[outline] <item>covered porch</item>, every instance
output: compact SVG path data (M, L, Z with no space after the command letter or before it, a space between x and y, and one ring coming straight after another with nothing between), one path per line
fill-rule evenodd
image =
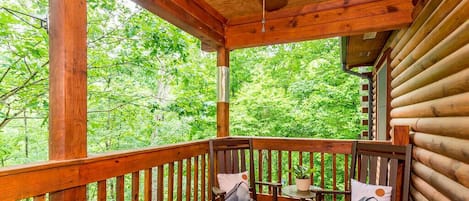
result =
M362 110L370 115L363 122L369 128L361 134L375 140L367 143L398 144L412 143L414 147L410 196L415 200L469 200L469 131L469 115L468 52L468 1L359 0L291 1L285 5L267 10L269 0L262 2L253 1L247 4L240 1L192 0L135 0L136 3L201 40L203 51L217 51L218 80L217 85L217 138L231 137L229 131L229 52L236 49L341 36L343 40L343 70L368 81L362 88L370 94L361 100L367 103ZM86 0L70 1L50 0L50 81L49 162L9 167L0 169L0 200L88 200L209 200L211 196L209 181L208 140L95 155L87 153L87 93ZM352 140L344 140L252 137L255 154L255 177L284 184L292 184L295 180L287 170L297 163L316 168L312 179L314 185L327 189L348 190L350 160ZM269 200L272 194L266 186L258 185L259 200ZM364 66L372 67L369 71L359 72L351 69ZM333 195L329 200L342 200L345 198ZM281 201L290 199L281 195Z

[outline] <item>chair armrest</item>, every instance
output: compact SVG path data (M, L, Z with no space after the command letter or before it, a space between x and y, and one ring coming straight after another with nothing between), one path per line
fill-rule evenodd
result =
M350 195L351 193L351 191L347 191L333 190L323 190L315 189L310 191L313 192L316 194L316 201L323 201L324 199L324 195L327 194L334 194L332 195L339 194Z
M271 182L256 181L255 184L259 184L266 185L278 188L282 186L282 185L281 183Z
M273 182L266 182L260 181L256 181L255 184L268 185L266 186L272 187L272 201L278 201L278 194L280 187L281 189L282 184Z
M347 191L333 190L319 190L313 189L315 190L311 190L311 192L322 194L342 194L346 195L347 194L351 194L351 191Z

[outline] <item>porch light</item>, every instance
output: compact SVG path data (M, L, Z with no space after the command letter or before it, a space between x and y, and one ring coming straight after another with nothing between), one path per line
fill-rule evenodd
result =
M229 68L225 66L218 66L217 81L217 98L218 102L224 102L228 103L229 101Z

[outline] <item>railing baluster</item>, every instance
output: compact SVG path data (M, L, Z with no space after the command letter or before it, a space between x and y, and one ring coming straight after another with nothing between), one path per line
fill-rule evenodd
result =
M132 175L132 201L138 201L139 199L139 185L140 181L139 177L140 175L138 170L137 172L133 172Z
M161 165L157 167L157 197L157 201L163 201L164 197L164 189L163 185L164 179L164 167L165 166Z
M152 201L152 168L147 168L149 169L145 169L144 174L144 200L147 201Z
M198 173L199 169L198 162L199 164L198 156L195 156L194 159L194 201L198 201Z
M97 200L100 201L106 201L107 199L107 185L106 180L101 180L103 181L98 181L98 185Z
M174 184L174 162L170 162L172 163L169 163L168 178L168 201L173 201Z
M268 168L267 166L268 170L268 182L272 182L272 154L271 150L268 150L268 164L267 162ZM272 194L270 186L268 189L268 193L271 194Z
M201 201L207 201L205 200L206 196L206 155L204 154L205 155L201 155Z
M292 152L290 151L288 151L288 170L290 170L292 169ZM292 172L290 171L288 173L288 184L291 185L292 185Z
M258 180L262 181L263 179L263 163L262 150L258 150ZM259 184L259 193L262 194L263 192L263 185Z
M314 169L314 152L310 152L309 155L309 164L310 168ZM311 181L311 184L315 185L314 184L314 170L312 174L311 175L311 179L310 177Z
M333 165L332 169L333 185L332 183L333 187L333 190L337 190L336 179L336 170L337 172L336 165L336 155L334 152L332 155L332 167ZM333 197L334 201L336 201L337 198L336 194L333 194Z
M325 171L324 167L325 169L324 161L325 161L324 157L324 153L321 153L321 188L322 188L326 187L324 185L325 179L324 177Z
M348 164L349 154L344 154L344 187L345 191L348 191L349 189L349 169ZM349 197L349 195L346 195L345 198L345 200L350 200Z
M124 175L120 175L122 176L117 176L116 179L116 201L124 201Z
M46 199L46 198L45 194L41 194L43 195L34 196L33 199L33 201L45 201Z
M277 182L281 183L282 181L282 151L278 150L278 154L277 159L278 159L277 168L278 169L277 174ZM280 190L279 194L281 194L281 189L278 190Z
M210 188L212 185L212 180L214 180L214 178L210 178L213 176L211 176L211 172L215 170L212 170L209 164L207 167L207 175L208 179L207 186L207 197L209 201L213 200L212 199L212 189ZM211 157L207 156L208 159L206 160L210 160L210 158ZM216 164L216 161L213 161L215 164L213 165L217 165ZM213 160L216 160L216 158L215 156Z
M191 162L191 158L188 158L186 161L186 201L190 201L191 195L191 166L192 166Z
M348 160L349 156L348 154L344 154L344 187L346 191L349 190L348 182L349 180L349 169Z
M183 176L183 161L181 160L179 161L178 162L178 174L177 178L178 176L177 191L177 201L182 201L182 190L183 182L182 184Z
M303 152L300 151L299 154L299 165L302 166L303 164Z

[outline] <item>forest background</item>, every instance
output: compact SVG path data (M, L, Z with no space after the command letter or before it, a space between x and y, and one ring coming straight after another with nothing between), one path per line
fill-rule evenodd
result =
M201 139L216 137L216 54L201 51L198 40L127 0L88 0L88 152L92 154L111 151L138 148ZM231 53L230 78L230 133L235 136L261 136L356 139L359 133L366 128L359 124L364 115L360 112L359 79L341 71L339 38L329 39L248 49L236 50ZM48 0L1 0L0 8L0 167L48 160L48 32L40 27L40 22L28 17L11 13L7 8L42 18L47 18Z

